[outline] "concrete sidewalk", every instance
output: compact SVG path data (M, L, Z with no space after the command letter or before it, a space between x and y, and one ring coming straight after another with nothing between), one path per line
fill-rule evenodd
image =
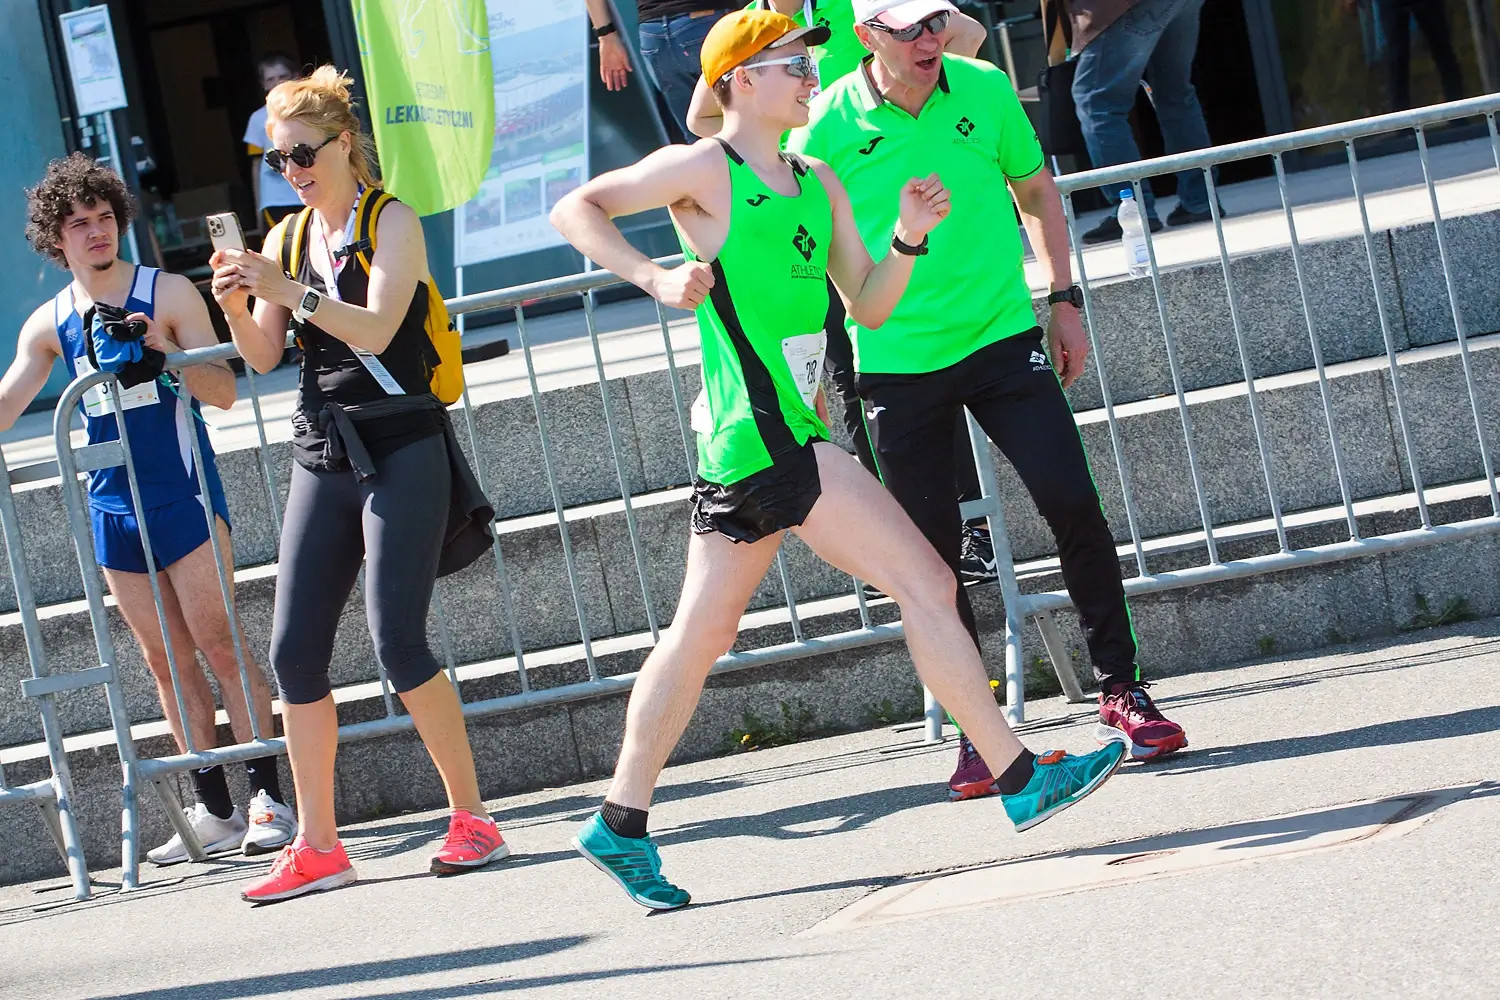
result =
M1025 835L1014 834L995 800L949 805L943 795L955 744L929 749L884 729L671 769L652 815L669 876L696 894L685 912L648 916L568 849L567 838L598 801L603 783L545 791L493 804L516 856L488 871L440 881L425 874L428 853L445 826L441 814L395 817L344 831L363 881L335 893L257 909L238 901L238 884L266 865L236 861L147 872L141 892L60 906L56 883L0 889L0 996L21 998L461 998L523 994L550 997L1193 997L1480 997L1500 995L1500 874L1493 849L1500 811L1499 621L1490 619L1317 655L1172 678L1153 689L1164 711L1187 727L1192 748L1156 765L1128 765L1092 799ZM1083 707L1037 701L1025 739L1032 748L1090 749L1094 719ZM428 765L415 764L412 781L436 781Z

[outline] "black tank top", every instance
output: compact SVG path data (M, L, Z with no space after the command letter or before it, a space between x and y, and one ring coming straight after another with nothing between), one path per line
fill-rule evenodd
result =
M293 417L295 459L310 469L327 469L324 453L326 438L319 426L318 415L329 402L347 406L373 402L391 397L348 344L310 323L295 324L304 355L300 376L298 405ZM426 283L419 281L406 313L386 350L375 357L406 394L429 394L431 373L439 359L425 329L428 298ZM443 431L441 414L434 411L415 411L357 421L358 432L372 458L377 460L405 445ZM356 260L348 259L336 279L340 299L362 307L368 302L368 276ZM326 282L311 265L314 220L310 220L297 280L326 295Z

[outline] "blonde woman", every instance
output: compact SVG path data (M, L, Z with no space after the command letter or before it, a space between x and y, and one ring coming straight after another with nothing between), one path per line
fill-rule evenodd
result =
M366 612L378 656L442 777L453 811L447 841L432 860L432 871L452 874L505 857L509 849L483 806L459 700L427 643L426 618L438 567L449 573L484 550L491 516L454 441L445 408L427 389L436 357L425 329L429 275L420 220L408 206L389 200L372 225L374 249L355 242L356 217L378 190L373 148L350 103L350 77L326 65L304 79L282 83L268 94L268 165L285 176L309 212L300 241L286 239L297 215L271 229L262 253L228 250L213 255L213 288L241 356L260 373L280 362L289 323L295 327L304 350L298 405L293 417L294 463L281 541L270 660L278 682L300 821L300 835L278 858L270 873L244 888L244 899L265 903L352 882L356 875L338 838L333 800L338 720L327 674L339 616L364 562Z

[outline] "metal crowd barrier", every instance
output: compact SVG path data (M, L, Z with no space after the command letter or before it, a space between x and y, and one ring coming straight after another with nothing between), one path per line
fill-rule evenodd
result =
M1500 167L1500 143L1494 120L1500 97L1487 97L1059 178L1070 223L1069 193L1104 183L1133 183L1153 174L1188 168L1204 170L1215 203L1211 166L1253 156L1274 156L1297 266L1297 278L1350 530L1349 541L1305 548L1291 548L1281 512L1246 342L1237 310L1231 264L1217 211L1214 220L1240 358L1280 549L1274 554L1222 562L1217 555L1214 518L1198 467L1176 340L1168 318L1154 249L1151 253L1151 276L1201 517L1207 564L1159 573L1150 573L1104 357L1095 329L1093 295L1080 251L1076 259L1085 293L1085 315L1122 487L1138 575L1125 583L1131 596L1392 551L1500 529L1500 503L1448 259L1423 129L1455 118L1484 114ZM1421 529L1360 538L1345 468L1338 458L1338 435L1280 160L1290 150L1342 140L1347 146L1374 276L1374 244L1359 184L1353 139L1413 127L1418 137L1471 404L1474 408L1493 514L1446 526L1431 524L1421 478L1415 478ZM81 896L89 890L69 801L67 766L50 698L64 689L103 685L122 766L122 889L138 884L138 790L149 781L194 860L204 856L185 821L171 776L197 768L285 752L283 739L259 730L252 710L253 740L223 748L194 746L177 679L182 668L197 669L196 659L168 646L176 696L187 739L186 751L157 758L139 757L120 685L99 569L95 563L79 472L124 465L139 507L131 443L123 419L119 441L74 448L68 431L82 393L114 376L95 374L73 381L57 404L54 425L57 465L94 636L98 664L52 677L48 674L6 482L0 512L33 666L28 692L40 702L54 780L24 789L0 788L0 803L22 799L56 807L55 831ZM621 282L613 274L596 272L455 298L448 304L461 326L474 311L512 310L540 445L542 466L558 534L586 680L541 688L533 684L522 635L499 531L493 547L494 611L505 619L519 692L463 703L469 718L573 702L627 691L637 678L634 672L606 676L600 669L551 429L524 307L537 301L579 296L592 353L608 446L645 611L646 629L654 643L661 625L654 601L619 424L595 321L592 292ZM1082 701L1083 693L1052 614L1070 604L1065 592L1022 594L1010 548L989 443L971 418L970 437L984 495L964 508L965 516L990 518L1006 615L1005 649L1007 712L1014 723L1024 720L1023 632L1026 620L1035 620L1067 698ZM860 624L832 635L808 635L784 555L776 563L792 640L726 654L713 666L716 674L902 638L901 622L875 623L858 580L849 581ZM696 468L687 404L665 313L656 310L684 458L679 483L691 483ZM389 683L376 662L385 715L340 726L341 743L411 731L411 718L398 713ZM481 445L475 409L467 390L457 408L481 485L492 493L496 472ZM275 522L282 516L254 374L248 380L257 426L259 471ZM233 632L242 690L249 694L248 663L231 592L234 567L224 564L215 545L218 581ZM1400 373L1385 303L1379 314L1406 452L1416 477L1415 452L1399 394ZM440 583L435 595L439 643L449 678L463 696ZM223 345L170 356L169 369L230 357L233 346ZM928 695L923 726L928 739L940 739L943 711ZM166 621L155 571L149 575L160 623ZM204 473L196 434L188 434L201 484Z
M1130 185L1140 205L1144 178L1189 170L1201 170L1206 182L1222 272L1247 401L1278 551L1230 561L1219 558L1214 512L1206 492L1179 356L1179 341L1169 316L1153 238L1148 226L1144 234L1149 258L1149 274L1202 530L1203 565L1158 572L1149 570L1130 472L1094 311L1095 286L1089 281L1083 249L1074 239L1074 261L1084 293L1084 316L1122 492L1137 575L1124 582L1128 598L1414 548L1500 530L1500 494L1472 365L1472 348L1457 295L1443 216L1438 200L1427 139L1428 128L1464 118L1484 116L1496 169L1500 172L1499 94L1480 97L1057 177L1070 230L1076 229L1071 194L1092 188ZM1283 160L1286 153L1335 143L1343 144L1363 228L1362 233L1401 442L1414 489L1404 495L1416 502L1420 528L1361 536L1318 330L1309 296L1302 241L1298 237ZM1410 422L1388 301L1382 286L1355 140L1402 131L1414 134L1431 216L1491 510L1489 516L1433 525ZM1287 228L1302 316L1306 326L1348 537L1346 541L1300 548L1290 545L1280 497L1235 286L1234 269L1226 242L1213 168L1224 163L1271 156ZM1014 723L1024 719L1024 688L1019 682L1024 661L1024 622L1033 619L1069 702L1085 700L1053 614L1073 604L1066 591L1022 594L1005 534L1004 516L995 497L989 511L1006 611L1007 712ZM989 449L976 446L986 495L994 479L985 468Z
M17 603L32 677L22 682L22 695L37 702L51 777L13 787L6 779L4 766L0 763L0 805L34 804L39 809L49 833L65 863L76 899L81 900L90 896L90 882L73 805L73 787L55 702L58 693L93 685L105 677L101 668L52 675L49 671L12 493L13 479L4 459L0 454L0 526Z

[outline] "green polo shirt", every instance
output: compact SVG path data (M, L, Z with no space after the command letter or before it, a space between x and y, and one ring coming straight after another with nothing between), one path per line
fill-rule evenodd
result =
M991 343L1034 329L1036 322L1023 265L1023 248L1006 181L1030 179L1044 168L1043 152L1007 75L989 63L946 54L938 86L916 119L881 96L870 78L868 62L825 89L812 103L809 125L791 132L787 149L826 161L845 186L862 239L877 262L887 254L899 211L899 192L906 181L936 172L951 194L951 214L931 233L929 254L917 260L908 288L890 318L876 331L846 320L855 349L856 367L861 373L926 373L948 367Z
M808 27L807 16L810 11L814 24L830 28L830 39L822 45L812 47L811 52L819 74L819 86L825 88L855 69L868 53L855 34L852 0L804 0L791 18L800 26ZM745 9L774 10L768 0L754 0Z

